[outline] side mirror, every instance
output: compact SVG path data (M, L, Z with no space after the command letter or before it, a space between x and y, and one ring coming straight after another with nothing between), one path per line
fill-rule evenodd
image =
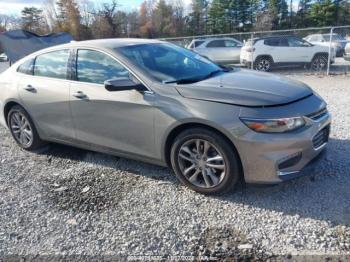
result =
M108 80L107 79L104 83L106 90L111 91L125 91L129 90L146 91L147 89L140 83L136 83L132 80L130 78L124 77L119 77L121 78L117 78Z

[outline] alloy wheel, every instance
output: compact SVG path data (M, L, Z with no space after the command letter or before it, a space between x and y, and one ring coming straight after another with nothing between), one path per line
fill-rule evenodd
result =
M257 67L258 70L261 71L268 71L270 68L271 64L269 60L267 59L263 59L259 61Z
M214 145L207 141L203 139L192 139L185 142L181 147L179 151L178 157L178 161L180 169L185 178L193 185L202 188L212 188L219 185L225 177L226 171L226 164L222 154Z
M322 70L326 67L328 62L326 58L321 56L318 57L317 57L313 60L312 64L312 68L314 71L318 71Z
M27 118L20 112L16 111L11 115L10 120L10 127L13 134L18 143L19 143L24 147L29 147L33 142L33 132L30 124Z

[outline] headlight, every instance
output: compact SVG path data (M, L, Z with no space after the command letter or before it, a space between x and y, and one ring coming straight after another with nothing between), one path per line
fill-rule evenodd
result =
M269 119L264 119L244 118L240 118L241 121L248 127L253 130L257 132L266 133L282 133L292 131L300 128L304 126L305 122L304 118L300 117L295 117L293 118Z

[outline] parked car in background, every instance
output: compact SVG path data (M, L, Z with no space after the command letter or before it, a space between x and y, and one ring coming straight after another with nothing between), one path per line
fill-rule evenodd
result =
M272 37L258 38L246 42L242 49L240 59L242 64L250 67L252 62L255 69L261 71L269 71L273 68L279 67L302 66L308 65L314 70L320 70L326 68L328 61L328 48L324 46L319 46L311 44L304 40L294 36L270 36ZM333 63L335 58L335 51L332 49L330 62Z
M342 36L338 34L332 34L332 42L331 46L335 49L336 53L336 56L339 57L343 56L345 48L346 45L348 41ZM330 39L331 35L329 34L311 34L303 39L315 45L318 45L325 46L329 47L330 43Z
M206 39L200 39L194 40L186 47L189 49L209 59L214 62L219 64L223 64L238 63L240 60L240 53L243 43L233 38L210 38Z
M350 43L348 43L345 48L344 57L345 60L350 61Z
M331 120L325 101L305 84L279 76L237 68L233 69L222 68L201 56L179 46L156 40L128 39L103 39L99 40L76 42L49 48L32 54L17 62L0 76L0 123L8 128L17 144L25 150L39 149L47 141L56 142L172 167L179 180L192 189L205 194L217 194L231 190L241 179L255 183L278 183L299 176L301 170L325 149L328 142Z
M6 54L5 53L1 53L3 54L0 54L0 62L7 62L8 60L8 58Z

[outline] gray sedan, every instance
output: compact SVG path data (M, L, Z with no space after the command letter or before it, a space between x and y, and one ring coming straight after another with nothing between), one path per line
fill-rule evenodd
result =
M19 146L27 150L36 150L49 141L61 143L172 167L180 181L194 190L206 194L218 194L232 189L240 179L255 183L276 183L296 177L303 168L325 148L328 140L331 120L324 101L305 84L270 74L238 69L220 67L199 55L174 45L154 40L124 39L76 42L39 51L17 62L0 76L0 123L9 129Z

